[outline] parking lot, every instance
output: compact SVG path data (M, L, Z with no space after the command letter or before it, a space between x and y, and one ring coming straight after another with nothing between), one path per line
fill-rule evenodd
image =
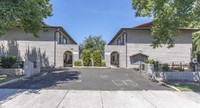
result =
M67 69L54 71L45 72L40 75L34 77L30 79L24 80L17 83L8 85L0 88L17 89L53 89L74 90L102 90L109 91L128 90L126 91L133 90L172 90L172 89L165 87L144 78L137 72L136 72L131 69L103 69L105 68L99 69L95 69L75 68L65 68Z

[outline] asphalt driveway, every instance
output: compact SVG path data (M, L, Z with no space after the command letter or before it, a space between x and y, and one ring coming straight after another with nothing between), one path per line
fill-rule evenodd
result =
M74 90L104 90L108 91L129 90L172 90L172 89L165 87L154 82L152 82L142 77L138 72L134 72L133 70L129 69L97 69L67 68L69 69L54 71L48 72L32 78L30 79L24 80L17 83L8 85L0 88L15 89L53 89Z

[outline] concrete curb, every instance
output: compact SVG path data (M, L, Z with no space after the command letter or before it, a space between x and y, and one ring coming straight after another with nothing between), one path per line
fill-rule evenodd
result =
M88 69L86 68L95 69L99 69L97 68L102 69L106 69L110 67L97 67L87 66L89 67L82 66L78 67L80 66L74 66L71 68L79 68Z
M181 90L179 90L179 89L175 87L165 83L160 81L158 81L158 83L165 86L173 89L179 92L181 92Z
M22 77L18 78L11 80L1 83L0 82L0 87L13 83L15 83L24 79L26 77Z
M159 84L173 89L179 92L183 92L181 90L171 85L165 83L159 80L158 81L155 77L155 79L151 80L153 79L148 79Z
M5 85L11 84L11 83L15 83L23 80L25 80L32 77L32 76L23 76L12 80L6 81L6 82L0 83L0 87L5 86ZM36 73L35 75L37 75ZM38 73L39 74L39 73ZM34 75L33 75L34 76Z

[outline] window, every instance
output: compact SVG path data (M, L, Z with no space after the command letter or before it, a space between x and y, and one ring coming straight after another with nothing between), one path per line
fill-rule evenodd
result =
M124 45L126 43L127 39L126 40L127 36L127 33L124 33L123 35L123 39Z
M66 37L64 37L64 38L63 42L64 40L63 44L68 44L68 41Z
M64 35L62 35L63 39L62 38L62 43L65 44L66 39Z
M131 59L131 64L134 64L140 62L145 62L148 58L148 57L141 54L138 54L130 57Z
M66 37L66 44L70 44L68 39Z
M125 33L118 38L117 39L117 45L125 45L126 41L126 33Z
M121 45L121 38L120 36L117 40L117 45Z
M65 37L66 36L60 33L60 32L56 32L56 40L58 44L70 44L70 41Z
M64 40L63 44L66 44L66 38L64 38Z
M63 34L61 37L61 43L63 44L67 44L66 41L67 40L65 36Z
M60 32L56 32L56 39L58 44L62 44L60 42Z
M124 45L125 44L124 37L124 36L125 35L121 36L121 45Z

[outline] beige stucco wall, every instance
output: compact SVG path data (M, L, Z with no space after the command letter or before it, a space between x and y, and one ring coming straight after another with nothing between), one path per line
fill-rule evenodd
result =
M154 49L150 46L153 40L151 35L150 30L127 30L123 32L126 32L127 34L127 44L118 46L119 45L108 45L105 47L105 51L107 66L111 65L110 64L110 56L107 52L111 52L116 50L120 52L124 56L120 56L120 59L122 59L122 61L120 61L120 67L126 67L126 61L123 60L127 60L127 67L131 68L132 67L136 67L131 64L130 57L131 56L138 53L142 53L148 55L150 59L152 59L160 61L163 63L169 63L176 62L189 63L191 59L192 38L192 32L190 31L182 31L179 36L177 36L173 39L175 39L175 47L169 49L167 46L163 45L163 47ZM114 40L112 44L116 44L116 40ZM126 45L127 46L127 56L126 54Z
M21 58L23 60L34 61L38 61L40 62L42 67L50 66L54 66L55 64L53 63L57 63L56 66L58 67L63 66L63 62L60 60L63 60L63 56L64 52L72 48L73 48L76 50L78 49L76 44L76 47L73 46L75 45L57 45L56 41L54 41L54 34L57 29L52 28L45 32L41 31L38 38L35 37L31 34L22 32L20 29L14 29L8 32L2 37L0 39L0 56L4 55L17 56ZM54 52L57 51L57 53ZM75 58L77 57L75 56L74 56Z
M56 47L56 67L63 67L64 65L64 54L66 51L70 51L73 55L72 56L73 60L73 64L74 66L74 62L78 60L79 58L79 46L77 45L64 45L58 44Z
M130 31L131 30L127 31L127 42L128 66L131 66L130 60L130 56L141 52L144 54L148 55L150 59L153 59L158 60L164 63L181 62L185 63L189 63L191 59L192 38L192 32L190 31L182 31L180 35L175 37L175 46L172 48L167 48L166 44L165 46L164 44L163 47L161 47L154 49L150 46L153 40L151 35L150 34L150 30L134 30Z
M0 38L1 52L0 54L3 55L17 56L21 58L22 60L35 61L40 61L42 66L53 66L54 64L54 33L55 29L48 30L47 32L43 32L41 31L38 38L35 37L31 34L23 32L19 29L12 29L3 36Z
M105 58L106 66L109 67L111 66L111 62L110 64L111 60L111 53L114 52L118 52L119 54L119 67L126 68L126 48L123 44L123 46L111 45L106 45L105 48Z

